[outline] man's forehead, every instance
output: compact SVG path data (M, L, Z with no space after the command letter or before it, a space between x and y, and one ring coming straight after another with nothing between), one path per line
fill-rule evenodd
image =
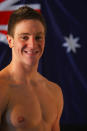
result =
M29 25L38 26L39 25L43 25L44 26L40 20L36 19L24 19L19 21L14 25L16 26L20 26L21 24L24 25L22 24L27 25L28 24Z
M16 24L14 30L14 32L18 34L19 35L20 34L25 35L29 35L33 33L38 34L45 34L45 30L43 24L42 26L41 22L37 23L37 22L33 20L34 21L30 20L26 20L22 21Z
M26 32L22 32L18 34L19 36L22 35L44 35L46 33L42 32L38 32L32 33Z

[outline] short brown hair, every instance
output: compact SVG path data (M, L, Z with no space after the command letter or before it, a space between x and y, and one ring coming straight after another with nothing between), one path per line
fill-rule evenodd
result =
M40 21L44 27L46 33L46 25L45 20L43 16L40 12L38 12L31 8L27 6L22 6L24 7L21 7L12 13L9 20L8 25L8 34L12 36L14 36L14 29L16 24L21 21L25 19L35 19Z

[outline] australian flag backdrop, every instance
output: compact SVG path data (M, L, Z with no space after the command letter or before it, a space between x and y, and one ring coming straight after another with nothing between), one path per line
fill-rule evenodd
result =
M11 50L8 46L6 38L7 29L7 25L9 17L12 11L23 5L27 5L42 13L45 18L47 25L46 41L45 50L43 55L40 61L39 68L38 67L39 72L49 80L50 80L58 84L61 88L63 93L64 101L64 107L60 122L61 127L61 131L69 131L73 130L73 131L77 130L77 131L87 125L87 57L87 5L87 1L85 0L0 0L0 70L1 70L9 64L11 60Z

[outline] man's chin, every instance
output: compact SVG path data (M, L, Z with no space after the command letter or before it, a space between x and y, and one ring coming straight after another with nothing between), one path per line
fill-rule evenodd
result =
M28 61L24 62L24 64L30 67L32 67L38 64L38 62L36 61Z

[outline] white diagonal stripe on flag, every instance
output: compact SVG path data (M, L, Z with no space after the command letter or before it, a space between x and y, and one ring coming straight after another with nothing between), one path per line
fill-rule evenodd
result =
M6 30L7 32L7 25L0 25L0 30Z
M0 5L0 11L10 11L18 9L20 7L24 6L28 6L34 9L39 10L41 9L41 5L39 4L26 4L14 5L12 7L11 2L9 6L4 5Z
M21 0L6 0L0 4L0 11L3 11L4 9L4 11L9 9L12 5L13 4L14 4L19 1Z

